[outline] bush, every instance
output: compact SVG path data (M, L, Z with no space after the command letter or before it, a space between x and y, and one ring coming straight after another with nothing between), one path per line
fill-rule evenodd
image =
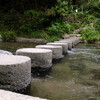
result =
M99 0L93 0L89 1L89 2L84 4L84 6L85 10L86 10L91 14L92 14L97 17L100 17L100 13L99 15L100 9L100 4Z
M95 24L95 28L99 31L100 31L100 19L97 19Z
M47 10L47 15L56 17L56 19L60 19L60 20L64 18L69 11L68 8L68 1L62 0L64 1L60 0L57 0L57 2L53 8L52 6L52 8Z
M32 32L30 36L34 38L39 38L48 39L49 37L47 33L43 30L40 30Z
M2 40L6 42L12 42L16 41L16 33L13 31L8 31L6 32L2 32L1 34L2 36Z
M70 33L71 32L71 28L70 24L69 24L66 22L62 24L62 27L61 27L64 33Z
M58 35L59 34L59 30L57 26L54 24L52 24L51 27L47 28L48 34L52 36L53 35Z
M89 42L90 43L94 43L92 42L99 41L100 39L100 32L90 27L85 30L82 30L78 32L82 35L82 40L85 41Z
M47 28L48 34L52 36L55 35L56 35L60 37L65 33L70 33L71 29L71 26L66 22L64 23L54 23L50 26L52 27Z
M60 39L58 36L52 36L48 35L46 31L42 30L40 30L32 32L31 37L36 38L42 38L46 40L47 42L52 41L56 41Z
M49 36L47 40L47 42L52 42L60 40L61 39L57 36Z

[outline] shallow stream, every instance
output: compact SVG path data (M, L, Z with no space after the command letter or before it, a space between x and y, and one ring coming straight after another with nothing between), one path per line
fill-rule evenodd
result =
M37 96L43 98L47 98L50 100L100 100L100 45L93 45L83 44L79 44L79 45L72 49L72 51L69 51L67 55L60 61L52 66L52 70L50 74L43 78L32 78L31 86L29 91L28 91L31 96ZM24 47L33 47L36 45L25 43L26 44L8 43L0 43L0 47L1 49L10 51L14 53L16 50L16 49Z

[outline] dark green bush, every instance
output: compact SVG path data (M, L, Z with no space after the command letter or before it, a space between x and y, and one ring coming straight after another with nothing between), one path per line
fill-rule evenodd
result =
M57 2L53 8L52 6L52 8L47 10L47 14L50 16L55 16L56 18L57 19L61 19L59 20L63 19L63 16L64 18L69 11L68 8L68 1L62 0L64 1L60 0L57 0Z
M1 33L2 37L2 40L6 42L15 42L16 40L16 33L13 31L6 31L8 32L3 32Z
M100 17L100 13L99 15L100 9L100 1L98 0L93 0L89 1L89 2L84 4L84 9L86 10L91 14L92 14L97 17Z
M62 27L61 27L64 33L70 33L71 31L71 26L72 25L68 24L68 22L66 22L62 24Z
M23 17L19 19L19 26L18 31L22 34L30 35L31 33L39 29L40 27L40 30L43 26L43 21L44 15L42 11L28 10L26 11L25 11L23 16L21 16Z
M35 38L39 38L48 39L49 37L47 33L43 30L37 30L39 31L35 31L31 33L31 37Z
M94 43L92 42L99 41L100 39L100 32L90 27L84 30L80 30L79 32L82 36L82 40L85 41L89 42L90 43Z
M36 38L42 38L46 40L47 42L52 41L56 41L60 39L58 36L52 36L48 35L46 31L42 30L37 30L39 31L32 32L31 37Z
M47 40L47 42L52 42L60 40L61 39L57 36L49 36Z
M71 29L71 26L66 22L64 23L54 23L51 25L52 26L47 29L49 35L54 36L52 35L56 35L60 37L64 34L66 33L70 33Z
M95 24L94 24L96 29L100 32L100 19L97 19Z

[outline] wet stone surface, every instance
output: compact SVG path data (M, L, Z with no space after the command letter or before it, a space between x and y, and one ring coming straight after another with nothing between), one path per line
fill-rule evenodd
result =
M4 50L0 50L0 54L10 55L14 55L12 53Z
M25 88L30 84L31 78L31 59L28 57L22 56L6 55L0 55L0 89L4 89L14 91L19 91Z

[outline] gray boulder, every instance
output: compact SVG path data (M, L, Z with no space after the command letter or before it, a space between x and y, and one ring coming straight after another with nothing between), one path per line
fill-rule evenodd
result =
M7 51L1 50L0 49L0 54L12 55L14 55L12 53Z

